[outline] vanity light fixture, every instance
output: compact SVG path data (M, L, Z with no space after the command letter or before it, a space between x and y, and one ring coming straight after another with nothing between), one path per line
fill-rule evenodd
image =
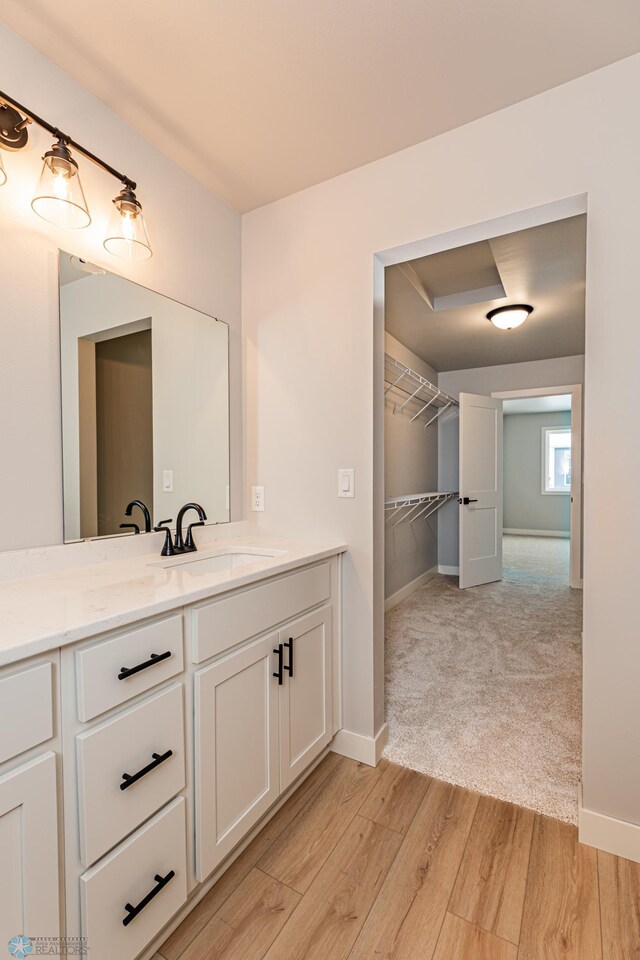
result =
M142 261L151 257L152 253L140 203L137 199L134 190L125 186L113 201L114 207L104 243L104 247L113 255L132 260Z
M514 304L499 307L491 310L486 316L489 321L497 328L503 330L511 330L517 328L525 322L533 310L532 306L524 304Z
M121 183L123 188L113 201L114 208L104 245L107 251L118 257L139 261L148 259L152 254L140 202L136 196L136 183L122 174L51 124L0 91L0 148L13 151L25 149L28 141L28 124L35 123L54 136L53 146L44 154L42 171L32 203L33 210L44 219L58 226L77 228L88 226L91 218L80 180L78 164L72 154L72 150L94 163ZM0 157L0 186L8 179Z
M78 165L65 143L62 139L57 139L51 148L43 157L43 167L39 182L31 205L34 211L43 219L58 226L73 228L82 228L88 226L91 221L79 175Z

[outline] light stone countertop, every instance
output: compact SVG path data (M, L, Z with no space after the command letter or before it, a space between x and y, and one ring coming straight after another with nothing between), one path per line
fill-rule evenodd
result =
M157 553L57 571L0 583L0 666L8 664L159 614L217 595L346 551L346 544L301 541L262 537L241 537L215 542L188 556L189 560L202 559L230 548L236 550L247 548L283 551L272 557L256 556L256 561L233 569L194 576L178 565L171 567L158 565L162 560Z

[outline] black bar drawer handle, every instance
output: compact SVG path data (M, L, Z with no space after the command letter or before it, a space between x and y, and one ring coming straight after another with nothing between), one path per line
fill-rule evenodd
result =
M154 898L175 876L175 871L171 870L165 877L156 874L154 878L157 884L135 907L128 903L124 906L127 913L127 915L122 922L125 927L134 920L139 914Z
M173 751L171 749L162 754L152 753L153 761L133 775L122 773L123 782L120 785L120 789L124 790L139 780L173 755Z
M279 648L274 648L273 652L278 654L278 667L277 671L273 673L273 676L278 678L278 684L281 685L283 684L283 645L281 642L278 647Z
M289 663L284 665L284 668L292 679L294 675L294 638L290 637L288 641L283 644L288 649L289 653Z
M152 653L149 660L146 661L131 668L122 667L117 679L121 680L125 679L143 670L172 656L172 651L167 651L160 655Z

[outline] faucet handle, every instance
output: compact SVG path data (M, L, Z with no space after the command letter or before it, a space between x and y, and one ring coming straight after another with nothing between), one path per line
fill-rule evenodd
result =
M204 521L202 520L192 523L188 527L187 534L184 546L184 551L194 552L198 550L193 537L192 528L204 525Z
M120 523L120 529L133 529L135 534L140 534L140 529L137 523Z
M161 551L161 556L174 556L176 552L174 548L172 540L171 529L164 525L172 523L172 519L161 520L158 525L153 528L155 532L165 532L165 539L163 547Z

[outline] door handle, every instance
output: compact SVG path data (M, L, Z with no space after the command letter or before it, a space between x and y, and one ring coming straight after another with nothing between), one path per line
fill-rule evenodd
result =
M478 502L478 500L467 497L463 497L458 499L459 504L461 504L468 505L469 503Z
M288 673L291 679L294 675L294 638L290 637L288 641L283 644L288 649L289 653L289 663L284 665L284 668Z
M278 655L278 667L277 671L273 673L273 677L277 677L278 681L278 685L283 685L283 645L281 642L278 647L273 649L273 652Z

